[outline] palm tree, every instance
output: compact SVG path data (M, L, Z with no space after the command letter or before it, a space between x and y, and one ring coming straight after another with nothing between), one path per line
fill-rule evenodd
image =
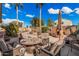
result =
M77 29L79 32L79 22L77 25Z
M49 18L48 21L47 27L48 25L48 27L52 27L54 25L54 21L53 23L52 19Z
M23 8L23 4L21 3L13 3L14 6L15 4L16 14L17 24L18 26L18 7L21 6L19 7Z
M41 31L41 22L42 16L41 18L42 14L42 7L43 3L39 3L38 5L40 6L40 33Z
M2 3L0 3L0 23L2 23Z
M36 17L34 17L31 22L31 25L34 27L40 27L40 19ZM45 21L41 20L41 26L44 26L44 22Z

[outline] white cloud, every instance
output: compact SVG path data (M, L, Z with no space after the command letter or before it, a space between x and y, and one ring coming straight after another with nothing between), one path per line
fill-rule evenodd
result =
M35 15L27 14L25 15L28 17L33 18L34 16Z
M68 16L72 16L74 15L69 13L75 12L73 13L79 14L79 8L76 8L72 10L71 8L67 7L62 7L61 12L62 10L62 14L71 14ZM56 9L50 8L48 10L49 14L58 14L60 9Z
M6 14L2 14L2 16L6 16Z
M52 8L48 9L48 12L51 14L58 14L59 10L60 9L55 9Z
M20 10L18 10L18 12L23 12Z
M16 19L10 19L6 18L8 19L1 19L3 20L3 24L8 24L12 22L12 21L16 21ZM20 22L24 22L25 21L17 20Z
M71 16L75 16L72 14L68 15Z
M8 19L2 19L3 21L3 23L7 24L11 22L17 20L15 19L10 19L6 18Z
M62 19L63 24L61 25L64 26L72 26L73 24L71 20L67 19ZM58 20L55 21L56 25L54 26L57 26L58 22Z
M74 11L70 8L68 7L64 7L60 10L66 14L69 14Z
M10 9L10 4L6 3L5 6L5 7Z
M79 8L75 8L74 10L76 14L79 14Z

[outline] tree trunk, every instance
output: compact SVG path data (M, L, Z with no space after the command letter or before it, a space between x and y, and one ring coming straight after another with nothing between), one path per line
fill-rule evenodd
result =
M41 18L42 12L42 8L40 8L40 34L42 32L41 29Z
M17 24L18 26L18 6L16 6L16 14Z
M2 3L0 3L0 23L2 23Z

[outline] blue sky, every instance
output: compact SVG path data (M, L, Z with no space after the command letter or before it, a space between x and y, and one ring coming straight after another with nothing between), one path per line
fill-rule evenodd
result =
M62 19L71 20L74 25L78 24L79 22L79 4L75 3L65 3L67 4L61 3L44 3L42 7L42 18L46 24L49 18L50 18L54 21L56 21L58 18L58 11L61 10L62 12ZM30 25L30 21L34 18L32 17L39 17L39 10L40 10L38 5L38 8L37 8L35 3L24 3L23 6L23 10L20 6L19 8L19 12L18 16L19 14L18 19L21 21L25 21L23 22L27 25ZM4 4L2 4L2 13L3 17L2 15L3 20L9 21L10 19L10 21L16 19L16 14L15 5L12 5L8 3Z

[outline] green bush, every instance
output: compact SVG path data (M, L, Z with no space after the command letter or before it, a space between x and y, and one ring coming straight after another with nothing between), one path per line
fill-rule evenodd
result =
M7 36L16 37L19 30L18 31L18 26L15 24L10 23L9 25L5 26L6 34Z
M42 27L42 32L44 33L48 31L48 27Z

